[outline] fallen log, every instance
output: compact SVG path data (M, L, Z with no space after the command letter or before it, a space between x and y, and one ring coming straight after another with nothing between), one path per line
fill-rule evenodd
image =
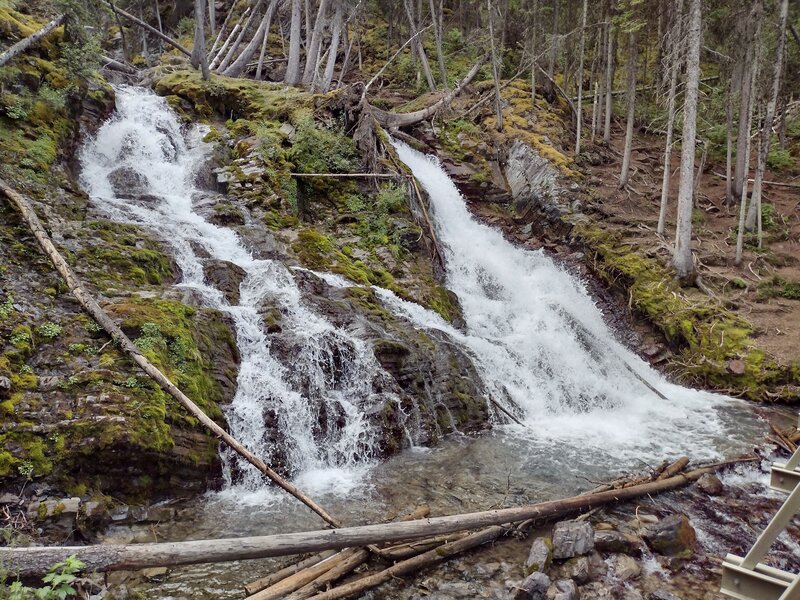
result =
M82 283L52 242L30 203L0 178L0 189L18 209L32 234L64 280L75 298L86 311L111 337L114 342L149 376L166 392L176 400L205 427L277 485L309 507L333 527L340 527L339 522L295 485L283 478L261 459L251 452L208 416L168 378L146 358L110 316L84 288Z
M104 68L118 71L132 75L136 75L140 72L135 68L127 64L116 60L110 57L103 55L100 56Z
M315 580L285 598L288 600L306 600L316 595L327 588L329 584L340 579L354 570L367 561L370 555L369 551L365 549L361 549L355 551L343 561ZM260 600L255 597L247 600Z
M335 550L327 550L327 551L313 555L296 563L291 564L284 568L276 572L245 585L244 589L247 595L249 596L269 587L304 569L311 567L332 556L337 553Z
M25 38L17 42L0 55L0 68L4 65L18 55L50 33L54 29L59 26L65 21L66 15L62 14L52 20L36 32Z
M311 600L334 600L351 597L399 577L415 572L420 569L434 565L443 561L452 556L496 539L509 530L502 526L492 526L473 533L460 540L439 547L404 561L398 563L384 570L330 590L313 596Z
M302 570L248 597L248 600L275 600L282 598L312 582L343 562L346 562L350 557L359 552L357 549L346 549L326 559L315 565ZM365 549L363 552L368 553Z
M117 14L138 25L175 48L187 56L191 58L192 53L178 42L140 19L109 2L110 9Z
M461 539L470 534L466 533L457 533L433 537L403 544L384 549L382 557L388 560L393 561L403 560L417 555L447 543Z
M148 544L4 548L0 548L0 562L9 572L25 577L45 574L51 565L74 555L85 564L88 571L134 570L158 566L221 562L282 556L334 549L362 547L371 544L406 541L495 525L520 522L529 519L551 519L609 504L620 502L681 487L723 466L719 464L696 469L667 479L616 490L523 506L403 522L262 536ZM736 460L722 464L727 465L744 461Z
M687 466L689 462L689 458L685 456L681 457L673 463L667 466L664 471L659 474L656 479L661 480L666 479L675 475L683 470Z
M369 104L369 109L380 125L387 129L392 129L408 127L432 117L438 110L452 102L476 76L483 65L488 59L490 55L486 54L477 61L461 81L448 93L430 106L420 110L407 113L396 113L385 111Z

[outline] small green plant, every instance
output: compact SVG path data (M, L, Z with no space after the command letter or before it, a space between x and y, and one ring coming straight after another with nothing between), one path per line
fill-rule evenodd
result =
M41 86L38 92L39 97L46 102L53 108L57 110L63 110L66 105L66 95L64 91L53 88L46 84Z
M0 304L0 321L5 321L14 311L13 301L14 302L13 296L10 292L6 297L2 304Z
M123 387L131 389L139 387L139 379L135 376L131 376L119 384Z
M143 352L154 350L167 348L167 341L162 333L159 325L151 322L142 324L140 336L135 341L135 345Z
M21 103L17 103L13 105L6 108L6 116L14 120L24 120L28 118L28 114L23 104Z
M58 337L62 331L62 327L58 324L51 322L47 322L37 327L37 334L46 339L54 339Z
M793 165L794 161L788 149L782 150L778 148L773 149L771 149L767 157L767 164L770 169L778 171L791 167Z
M31 480L33 475L34 469L34 464L30 461L26 460L17 466L18 473L27 480Z
M92 320L85 324L85 328L88 333L92 334L96 334L102 331L103 329L97 322Z
M29 345L31 341L31 336L29 330L22 328L16 328L12 334L10 338L10 343L15 347L20 348L25 347Z
M79 377L72 375L65 379L63 379L58 383L58 387L63 390L69 389L73 387L79 383Z
M44 585L38 588L29 588L18 581L12 582L7 588L4 581L0 580L0 593L9 600L64 600L78 597L78 591L75 586L79 581L79 573L86 565L73 555L62 562L54 564L42 580Z

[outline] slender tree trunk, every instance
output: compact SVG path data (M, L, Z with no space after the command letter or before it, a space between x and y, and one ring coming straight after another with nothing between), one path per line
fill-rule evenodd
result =
M494 23L492 0L487 0L489 31L490 40L491 58L495 93L496 121L496 128L499 132L503 130L502 100L500 91L498 61L495 45L493 21Z
M213 57L210 63L210 69L215 71L217 66L223 58L223 57L227 55L227 50L231 43L237 35L242 26L244 20L250 13L250 7L248 7L240 16L224 43Z
M758 68L756 64L749 72L749 79L742 83L742 96L747 95L748 100L748 104L745 108L745 113L744 118L746 122L744 129L745 142L744 146L742 163L744 166L743 181L743 185L739 203L740 208L736 247L735 262L737 266L741 264L743 252L747 197L749 162L751 146L750 141L750 133L756 82ZM742 130L740 126L740 135Z
M675 14L675 22L672 29L672 39L669 72L670 79L668 103L668 119L666 129L666 136L664 162L664 171L662 179L662 186L659 217L657 228L657 233L662 235L664 231L670 186L671 172L671 155L672 149L678 72L680 71L682 62L679 41L682 35L683 0L678 0L678 5Z
M532 8L531 41L531 55L532 59L531 72L531 94L532 108L535 113L536 91L536 83L538 66L537 62L537 39L538 17L538 0L533 0Z
M342 2L337 2L334 19L332 27L332 34L328 59L322 81L320 86L320 91L326 92L330 89L337 59L342 28L344 8Z
M696 138L696 125L700 62L701 34L701 0L689 0L689 28L687 33L686 88L684 106L681 161L678 200L676 233L673 265L679 278L687 279L694 271L691 249L693 194L694 188L693 181Z
M606 59L606 67L605 88L606 88L603 143L607 145L610 145L611 125L611 121L613 105L613 86L614 64L613 40L614 36L613 25L610 21L607 30Z
M579 156L581 147L582 109L583 74L584 62L585 30L586 30L587 8L588 0L584 0L582 10L581 31L579 49L579 64L577 78L577 85L578 89L576 139L575 154Z
M550 51L548 63L547 74L549 79L545 83L545 93L549 100L553 98L555 94L552 82L554 80L556 63L558 55L559 25L559 10L560 0L553 0L553 9L552 32Z
M245 71L250 60L260 46L265 46L274 13L277 7L278 0L270 0L270 3L263 18L256 32L251 40L239 56L224 72L225 75L231 77L238 77Z
M218 66L217 71L225 73L228 68L232 63L237 52L247 32L265 0L258 0L244 25L240 30L238 35L225 56Z
M340 73L336 87L340 88L345 77L349 69L354 41L355 37L348 33L348 26L345 25L344 33L347 46Z
M774 65L772 86L760 135L759 150L756 165L751 203L746 222L746 231L752 231L758 220L759 248L761 247L761 199L762 183L766 166L766 162L771 143L773 123L774 122L783 64L786 26L788 18L788 0L782 0L780 4L780 11L776 55Z
M193 67L200 68L204 80L209 80L209 70L205 45L205 33L204 29L205 13L205 0L195 0L195 25L194 44L191 57L191 63Z
M781 151L785 150L786 144L786 117L788 100L784 94L782 99L781 106L781 110L780 114L778 135L779 143L779 148Z
M734 205L732 179L732 159L733 137L733 111L732 107L734 94L731 88L732 84L729 83L729 88L727 93L726 112L726 204L729 206Z
M422 70L430 90L435 92L436 86L427 56L425 52L421 37L419 34L419 28L415 19L412 6L409 0L404 0L404 4L411 31L411 35L416 37L413 45L419 58Z
M208 10L209 28L211 36L214 36L216 32L216 13L215 0L208 0Z
M761 15L761 0L755 0L749 16L749 25L750 33L743 42L747 45L745 56L744 72L743 80L748 83L743 83L741 93L735 170L733 184L733 202L741 202L743 197L743 191L746 186L746 178L750 167L745 161L746 149L750 142L750 132L752 104L751 99L751 88L752 74L755 70L756 56L756 45L758 41L758 33Z
M327 11L330 0L320 0L320 1L312 33L306 35L310 38L307 49L305 66L301 82L305 85L311 85L318 68L319 57L322 40L327 17Z
M638 37L636 31L629 33L628 81L627 118L626 132L621 174L620 178L619 187L624 188L628 186L635 116L636 85L637 41Z
M154 5L155 3L155 15L158 27L159 33L160 31L163 35L163 29L160 11L159 1L155 0Z
M301 0L292 0L292 6L289 47L289 54L286 73L284 82L288 85L297 85L300 80L300 50L301 38L302 16L302 7Z
M435 40L437 51L437 57L441 79L445 91L449 90L447 74L444 57L442 40L443 32L442 0L439 1L439 12L436 11L434 0L429 0L430 9L434 27Z
M268 24L265 31L262 39L258 62L255 76L255 80L260 81L262 78L263 67L267 49L269 37L269 24ZM274 1L273 4L277 4Z

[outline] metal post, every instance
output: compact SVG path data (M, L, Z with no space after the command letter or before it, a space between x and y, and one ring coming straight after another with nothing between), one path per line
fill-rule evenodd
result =
M766 553L774 542L777 537L791 521L800 508L800 486L796 486L769 524L759 537L741 563L741 567L747 569L752 570Z

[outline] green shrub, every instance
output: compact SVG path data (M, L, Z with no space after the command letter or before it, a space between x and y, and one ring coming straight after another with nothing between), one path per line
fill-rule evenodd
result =
M38 327L36 331L38 335L46 339L54 339L59 336L63 328L58 324L51 322L46 322Z
M767 164L771 170L779 171L791 167L794 162L788 149L781 150L776 148L769 151L767 158Z

